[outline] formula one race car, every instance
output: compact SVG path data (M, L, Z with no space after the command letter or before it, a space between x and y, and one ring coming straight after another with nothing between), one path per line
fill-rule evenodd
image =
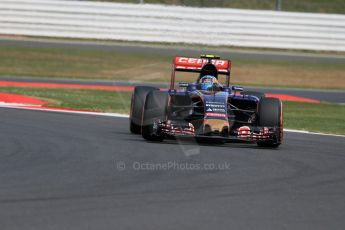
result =
M257 92L243 91L242 87L230 86L230 74L231 64L230 60L222 60L218 57L213 55L203 55L199 58L175 57L173 61L173 67L170 86L169 90L162 90L158 88L146 86L139 86L135 87L131 102L130 121L130 131L135 134L142 134L143 138L149 141L163 141L164 138L193 137L198 141L235 141L256 142L258 146L269 147L277 147L282 143L283 131L282 104L279 99L266 97L263 93ZM175 71L198 73L193 83L180 82L178 88L175 87ZM218 79L220 75L225 76L225 83L221 84Z

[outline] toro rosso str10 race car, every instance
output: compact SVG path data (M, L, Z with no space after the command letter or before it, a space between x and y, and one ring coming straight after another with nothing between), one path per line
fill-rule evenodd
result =
M187 137L194 137L198 141L216 141L255 142L258 146L271 147L277 147L282 143L283 131L282 104L279 99L266 97L263 93L251 91L243 91L242 87L234 86L230 87L230 74L231 64L230 60L222 60L218 57L213 55L202 55L201 58L174 57L170 88L166 90L148 86L136 86L132 95L130 115L130 131L135 134L141 134L144 139L151 141L162 141L166 138ZM192 83L180 82L176 87L175 80L176 72L190 72L196 75ZM220 83L219 76L224 77L224 84Z

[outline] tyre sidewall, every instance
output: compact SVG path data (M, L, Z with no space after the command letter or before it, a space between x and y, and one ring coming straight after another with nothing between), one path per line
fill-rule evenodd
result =
M277 147L282 142L283 132L283 122L282 103L279 99L275 98L261 98L263 99L259 102L258 115L259 120L258 125L261 127L276 127L277 129L275 137L276 141L260 141L259 140L258 145L265 146Z
M134 88L134 91L131 98L130 117L129 116L130 124L130 131L133 133L140 134L141 130L141 123L142 115L146 97L149 92L155 90L159 90L159 89L155 87L145 86L138 86Z
M143 113L142 124L142 135L146 140L155 141L159 141L163 140L164 137L158 134L154 133L154 124L158 122L159 121L161 122L166 120L167 118L167 109L169 97L168 93L163 91L152 91L147 94Z

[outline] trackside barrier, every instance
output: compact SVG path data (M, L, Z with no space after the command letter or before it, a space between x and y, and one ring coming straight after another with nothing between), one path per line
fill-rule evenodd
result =
M333 14L300 13L216 8L201 8L144 4L133 4L64 0L0 0L0 35L18 35L52 37L115 40L197 44L203 44L219 46L255 47L264 48L293 49L331 51L345 51L345 16Z

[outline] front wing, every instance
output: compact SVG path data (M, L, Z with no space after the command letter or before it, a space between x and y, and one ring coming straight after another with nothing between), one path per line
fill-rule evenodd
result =
M157 121L154 126L154 129L157 135L162 135L170 137L193 137L199 139L215 139L229 141L229 142L234 141L254 142L268 140L275 140L277 134L279 130L279 127L268 127L246 126L242 126L230 131L228 135L214 134L201 134L196 132L193 125L190 123L180 124L182 123L175 123L169 120L164 122Z

